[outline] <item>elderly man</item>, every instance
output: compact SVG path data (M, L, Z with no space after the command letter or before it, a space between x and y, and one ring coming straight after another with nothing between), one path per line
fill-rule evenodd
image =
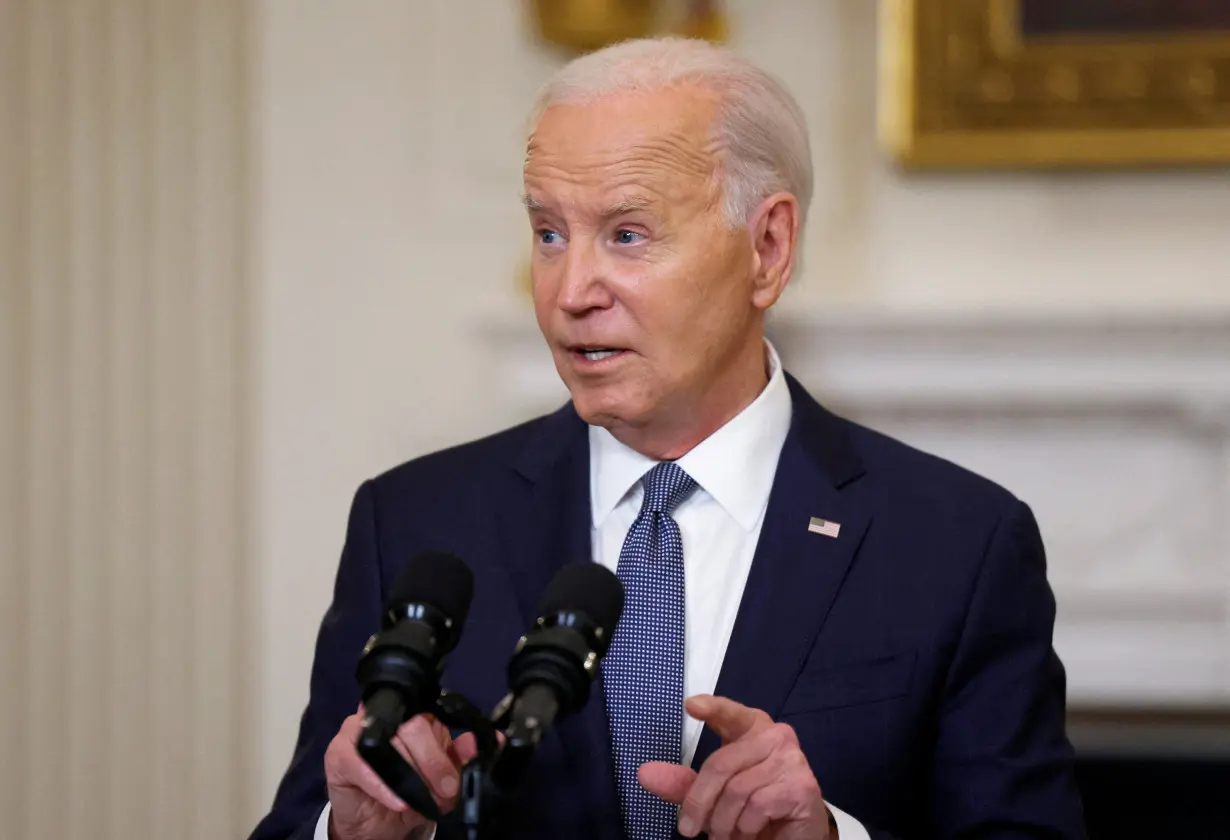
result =
M534 112L524 169L525 202L533 235L533 293L537 320L572 399L555 413L485 439L410 462L363 484L355 496L332 604L323 622L298 747L273 808L252 836L370 840L456 836L448 818L431 824L395 797L356 754L358 690L353 671L365 641L378 627L387 586L410 556L427 549L453 550L473 567L477 586L465 636L451 659L445 682L489 708L506 690L504 666L547 581L563 563L597 562L617 572L627 591L624 611L587 708L551 729L521 785L508 834L528 838L790 838L1080 838L1082 816L1064 724L1065 678L1051 641L1055 609L1037 525L1026 504L984 479L828 413L786 371L764 335L764 318L792 277L812 186L807 130L797 105L780 83L732 53L701 42L665 39L629 42L579 58L549 81ZM457 801L459 769L474 752L473 739L422 715L402 726L398 744L446 811Z

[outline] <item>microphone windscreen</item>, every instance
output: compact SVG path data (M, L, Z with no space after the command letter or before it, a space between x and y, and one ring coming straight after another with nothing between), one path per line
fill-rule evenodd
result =
M582 613L604 630L602 638L609 640L620 617L624 603L624 588L617 576L603 565L593 562L568 563L560 568L549 584L539 606L538 615L543 616L565 611Z
M391 604L424 603L433 606L459 626L465 623L473 593L474 580L472 570L458 557L448 552L430 551L413 556L398 576L392 589L390 600Z

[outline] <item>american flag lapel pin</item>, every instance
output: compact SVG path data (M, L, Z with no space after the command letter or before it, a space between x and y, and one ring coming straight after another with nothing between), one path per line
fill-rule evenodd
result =
M841 524L820 518L812 517L809 522L808 531L814 533L826 536L832 538L837 538L840 532Z

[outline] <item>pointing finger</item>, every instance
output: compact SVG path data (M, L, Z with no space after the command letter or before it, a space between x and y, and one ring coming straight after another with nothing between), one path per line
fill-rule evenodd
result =
M745 706L727 698L708 695L697 695L687 699L686 710L690 716L705 723L719 735L725 743L740 739L753 730L771 725L773 721L765 712Z

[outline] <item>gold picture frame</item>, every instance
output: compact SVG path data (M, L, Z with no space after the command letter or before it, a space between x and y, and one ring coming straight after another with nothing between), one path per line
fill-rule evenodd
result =
M879 123L880 141L894 160L909 169L1085 167L1230 164L1230 27L1197 32L1170 31L1115 34L1096 32L1026 34L1022 4L1035 0L881 0Z

